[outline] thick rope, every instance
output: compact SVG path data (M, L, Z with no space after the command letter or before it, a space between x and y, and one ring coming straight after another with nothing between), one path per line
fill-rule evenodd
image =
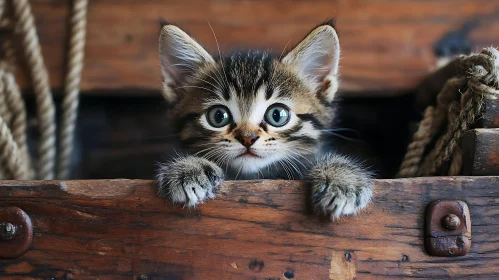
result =
M18 180L28 179L28 173L26 170L26 166L23 162L22 156L19 152L17 145L14 140L11 132L7 125L1 117L0 119L0 157L2 161L3 161L1 165L5 167L5 171L0 172L0 176L6 176L13 179Z
M4 93L5 91L5 85L4 81L0 80L0 115L5 123L10 124L12 116L11 112L9 110L8 105L7 107L6 97ZM0 77L1 77L5 74L5 69L3 69L0 65Z
M395 176L398 178L411 177L415 176L418 169L424 153L426 145L430 142L431 138L431 128L433 123L434 113L434 107L430 106L425 111L423 119L419 124L418 130L414 133L412 142L410 144L401 165L399 173Z
M434 150L435 160L426 160L419 175L426 176L435 174L444 163L450 159L458 146L459 141L464 134L476 120L479 116L481 112L486 99L496 99L499 95L498 87L499 69L499 53L496 49L490 48L486 48L480 55L487 55L488 60L485 66L476 65L469 70L468 88L462 96L460 101L462 107L456 120L449 122L448 130L438 141ZM485 70L484 66L488 67Z
M38 169L38 176L40 179L49 180L54 178L55 156L56 147L55 146L55 107L53 102L47 70L45 66L39 42L34 23L34 21L30 6L27 0L14 0L12 3L13 11L16 18L16 24L15 28L21 37L24 49L24 53L33 82L33 86L36 94L37 111L40 133L40 139L38 149L39 156Z
M5 100L9 110L12 114L12 121L11 125L13 137L17 144L20 152L25 159L23 160L29 165L29 169L31 169L31 159L28 152L26 136L27 123L26 110L19 86L16 82L14 76L16 59L14 49L10 40L4 40L2 48L5 62L0 67L4 75L0 75L1 81L3 87L1 91L5 94Z
M424 166L431 166L431 168L423 168L427 170L421 171L421 175L428 175L435 174L445 161L449 160L458 146L459 141L464 134L476 120L476 119L481 113L484 103L485 95L489 93L482 87L482 83L476 83L476 81L470 81L468 90L464 93L462 98L464 102L462 102L463 106L458 118L453 121L449 121L449 128L447 132L437 143L435 150L437 155L435 161L431 162L426 162Z
M450 121L457 121L454 119L450 119L451 114L449 114L451 108L455 108L457 101L460 89L466 85L466 77L454 77L447 80L439 94L437 96L437 105L433 117L433 121L426 145L435 140L435 137L447 129L446 127ZM430 175L429 172L436 159L442 151L442 146L435 145L437 146L430 150L428 154L426 154L422 162L419 163L418 170L413 176L426 176ZM442 138L439 139L443 142Z
M14 29L14 34L22 39L24 54L31 76L35 93L40 134L40 141L38 149L38 179L50 179L54 178L55 152L55 108L52 98L47 70L44 64L31 10L27 0L12 0L12 5L15 21L11 20L6 12L6 0L0 0L0 29ZM26 138L26 110L20 90L14 78L16 58L11 38L2 40L3 57L0 66L0 116L1 120L0 143L2 150L0 157L0 179L31 179L36 177L28 150ZM73 143L76 115L78 104L78 91L83 63L83 53L85 41L86 19L88 0L75 0L71 21L72 29L70 43L68 70L66 80L61 123L61 153L59 157L58 178L66 178L68 174L69 161Z
M454 149L454 151L450 157L450 159L449 157L450 162L447 175L451 176L455 176L460 175L462 168L462 159L463 155L462 151L459 146L458 144ZM450 123L458 121L459 115L461 111L461 107L459 102L453 102L448 111L448 122Z
M79 100L79 87L83 65L86 29L88 0L75 0L71 20L71 35L69 47L68 64L68 70L65 82L64 97L62 104L62 117L60 126L59 145L57 176L60 179L67 179L69 174L70 166L70 158L73 150L74 134L76 123Z
M0 80L1 86L0 93L4 98L5 103L4 103L11 115L11 120L7 122L11 128L11 135L17 145L24 169L25 174L24 179L31 179L35 178L35 173L31 162L31 158L27 146L26 131L27 127L26 110L19 87L16 82L14 76L16 59L15 55L15 51L12 45L12 36L10 35L8 39L2 40L3 62L0 63ZM0 26L5 29L12 28L12 20L8 18L6 7L6 0L0 0ZM8 179L7 172L3 171L3 178Z
M437 96L437 102L436 107L428 107L420 124L418 131L414 134L412 143L409 146L400 168L397 177L412 177L416 176L424 160L425 161L435 160L437 150L432 150L430 154L425 156L426 147L443 128L444 130L448 115L447 112L456 98L456 93L458 93L460 88L466 84L466 80L463 76L458 78L451 78L446 81L442 89Z
M10 112L7 104L5 90L5 86L4 82L2 78L7 70L8 71L5 63L0 63L0 118L4 123L9 124ZM9 169L6 165L8 160L6 157L4 160L3 156L10 156L6 152L2 150L2 153L0 155L0 180L12 179L12 177L9 173ZM6 0L0 0L0 28L7 29L9 21L6 17ZM9 133L4 137L12 137L12 135L7 129L5 133ZM6 149L5 145L0 145L1 149ZM3 40L4 44L10 40ZM3 139L7 141L9 139ZM0 138L0 143L2 140Z
M479 54L459 58L460 67L468 67L468 77L455 77L448 80L437 97L437 106L432 114L426 111L425 116L409 147L400 169L398 176L404 177L421 176L431 176L445 173L447 175L460 175L462 168L463 153L459 147L459 142L463 135L479 117L486 99L495 99L499 97L499 51L493 48L486 48ZM421 155L430 143L434 143L433 147L422 159ZM431 119L431 129L426 125ZM442 137L435 139L443 131ZM445 165L448 171L442 170ZM462 94L462 88L466 88Z
M29 174L28 179L33 179L35 174L32 166L27 144L26 134L27 126L26 109L22 98L21 93L12 73L6 72L2 79L2 81L5 86L6 99L9 109L12 113L13 117L11 125L12 129L11 130L12 136L18 147L19 153L21 155L23 164L26 165L26 170Z

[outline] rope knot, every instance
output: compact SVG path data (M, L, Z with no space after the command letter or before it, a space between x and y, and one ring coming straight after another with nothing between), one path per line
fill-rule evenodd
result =
M399 177L429 176L438 175L459 175L462 167L462 152L459 148L459 142L462 136L474 123L479 116L486 99L495 99L499 97L499 50L490 47L483 49L481 53L456 57L453 62L448 64L448 67L456 67L453 72L455 75L447 78L436 98L436 106L427 108L419 129L413 136L412 142L409 146L398 174ZM431 126L426 125L431 122Z

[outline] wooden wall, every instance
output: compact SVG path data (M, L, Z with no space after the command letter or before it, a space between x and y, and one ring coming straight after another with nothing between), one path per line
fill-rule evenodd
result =
M162 86L157 56L158 18L162 17L185 28L212 52L216 51L216 43L207 22L213 26L223 52L235 47L259 47L273 50L280 53L286 45L291 46L304 36L313 26L330 17L337 17L337 24L343 49L341 68L343 80L342 88L347 91L367 91L382 95L395 94L399 88L409 88L415 85L434 63L433 44L450 32L460 29L463 24L479 19L480 26L472 29L468 37L474 52L485 46L499 45L499 1L489 0L446 0L424 1L400 0L344 0L330 1L322 0L302 1L280 0L271 1L249 0L188 0L182 1L166 0L100 0L90 2L88 21L88 40L82 88L86 93L104 89L113 89L118 93L123 93L122 89L151 89L153 93ZM57 89L62 86L69 5L67 0L37 0L32 2L44 55L49 69L52 86ZM23 88L30 87L25 77L21 76Z

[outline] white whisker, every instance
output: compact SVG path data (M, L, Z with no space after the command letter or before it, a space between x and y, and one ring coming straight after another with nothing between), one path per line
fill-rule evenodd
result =
M241 171L244 165L244 163L242 163L235 177L235 180L237 180L237 178L239 175L239 174Z
M291 41L290 39L286 44L279 58L279 62L280 61L285 52L288 45Z
M208 24L213 34L217 47L220 59L222 59L222 57L218 41L215 33L214 30L209 21L208 20ZM229 88L229 83L227 77L225 73L225 70L223 65L223 61L221 61L221 64L227 87L227 91L230 87Z
M292 169L294 169L299 177L300 178L304 177L303 176L303 175L301 171L296 164L293 163L289 158L290 157L285 157L284 160L290 165Z

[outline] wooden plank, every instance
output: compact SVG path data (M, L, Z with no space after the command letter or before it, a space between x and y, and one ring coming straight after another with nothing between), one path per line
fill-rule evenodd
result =
M499 2L487 0L468 1L464 0L413 1L408 0L308 1L223 1L211 0L163 1L159 0L133 1L100 0L91 2L89 7L88 30L85 64L81 86L83 90L136 88L160 90L161 80L157 55L158 17L162 17L183 27L212 52L217 50L214 38L207 21L211 23L216 33L222 52L239 47L259 47L273 50L279 54L286 45L291 46L299 41L310 29L321 21L334 16L338 16L338 28L342 45L342 90L357 92L374 89L377 95L401 94L400 88L410 88L416 85L434 63L433 44L450 31L459 29L461 25L477 18L483 20L482 26L471 31L472 51L479 51L482 47L499 44L499 39L496 35L499 31ZM54 88L62 88L68 13L68 1L41 0L32 2L44 55L50 74L51 83ZM25 76L19 75L23 89L30 85Z
M483 112L482 111L482 116L478 123L479 126L485 128L499 128L499 99L494 99L496 100L486 100L486 101Z
M463 138L461 146L463 150L463 174L466 175L480 176L491 175L499 175L499 129L474 129L467 132Z
M156 196L156 189L151 181L131 180L72 181L0 181L0 206L17 206L25 210L32 219L34 230L33 244L28 252L18 259L0 260L0 279L42 278L47 279L172 279L374 279L401 278L436 279L493 279L499 277L498 225L497 198L499 194L499 177L449 177L390 180L375 180L376 192L373 205L359 215L331 222L312 215L307 202L307 184L297 181L240 181L226 182L216 200L207 202L196 209L182 209L169 206ZM423 218L426 205L436 199L462 199L469 205L472 223L472 244L470 253L464 257L452 258L429 257L423 250Z

